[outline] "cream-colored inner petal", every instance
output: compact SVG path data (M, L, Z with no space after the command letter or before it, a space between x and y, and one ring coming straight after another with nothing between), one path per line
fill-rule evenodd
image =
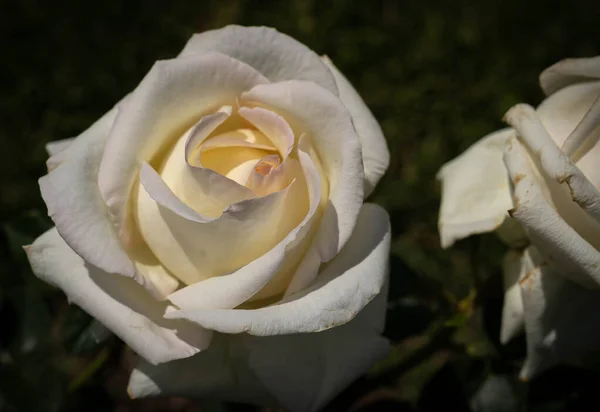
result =
M205 116L179 138L162 159L152 159L157 176L164 182L163 189L154 191L152 195L141 185L134 205L136 222L143 240L164 267L184 284L192 284L205 279L234 272L271 250L293 229L307 224L305 219L312 208L305 174L298 158L297 140L287 122L279 114L263 108L244 107L237 109L227 106ZM284 292L292 275L278 274L259 296L263 298ZM297 238L283 268L288 272L293 272L309 244L299 247ZM177 213L182 207L168 207L175 200L207 219L195 220ZM306 228L302 233L312 232Z
M203 167L210 169L244 186L249 176L255 165L264 157L268 156L268 151L245 147L223 147L218 149L201 152L200 160Z

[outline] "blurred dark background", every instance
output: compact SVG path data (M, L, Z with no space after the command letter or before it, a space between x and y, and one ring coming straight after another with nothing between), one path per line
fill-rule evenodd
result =
M1 2L0 20L0 230L0 411L251 411L257 408L198 400L172 399L129 401L125 392L126 377L136 355L78 308L69 306L63 294L33 277L21 248L50 226L36 181L45 171L45 142L78 135L140 81L155 60L175 57L192 33L231 24L272 26L298 39L320 54L327 54L354 84L381 123L392 154L391 168L371 199L387 208L393 221L392 281L386 334L396 345L392 356L333 400L327 411L435 411L442 406L451 410L483 412L599 410L587 407L600 381L599 372L560 366L525 384L516 378L524 353L523 338L501 347L498 342L502 289L499 275L504 246L491 235L464 240L447 252L440 249L436 225L440 188L434 177L440 166L486 134L502 127L501 117L510 106L521 101L537 105L543 98L536 79L543 69L563 58L600 55L600 1L559 2L540 0L435 1L269 0L126 1L80 2L22 0Z

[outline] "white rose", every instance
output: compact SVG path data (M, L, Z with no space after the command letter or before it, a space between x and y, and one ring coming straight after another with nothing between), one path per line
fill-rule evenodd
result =
M525 328L527 342L527 360L521 372L522 378L526 379L559 362L580 361L600 344L600 329L596 313L600 308L600 147L600 57L565 60L545 70L540 77L541 86L548 96L536 110L522 103L509 110L504 119L512 128L499 131L485 137L442 168L439 174L443 187L439 227L443 247L449 246L456 240L473 234L496 230L510 245L522 247L508 252L504 264L505 299L500 340L506 342Z
M26 250L36 275L62 289L70 299L110 328L145 359L132 374L129 391L135 397L161 393L194 396L213 395L252 402L279 403L293 410L309 411L317 409L386 352L389 344L381 335L385 313L385 292L352 320L385 286L390 236L388 214L378 206L362 203L388 167L389 155L382 130L358 94L327 58L321 58L299 42L270 28L231 26L193 36L176 59L157 62L137 88L76 139L49 144L48 174L40 179L41 192L56 227L40 237Z

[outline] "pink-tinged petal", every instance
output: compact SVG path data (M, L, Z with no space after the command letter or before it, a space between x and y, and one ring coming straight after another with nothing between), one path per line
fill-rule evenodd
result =
M223 28L196 34L190 39L181 53L180 57L206 54L212 52L222 53L247 64L258 71L272 82L277 82L289 80L304 80L314 82L333 93L337 95L337 87L333 76L317 54L304 45L289 36L267 27L246 27L231 25Z
M491 134L483 138L474 144L458 157L445 164L437 174L437 178L442 184L442 192L440 212L438 224L442 247L446 248L450 246L456 241L474 234L484 233L498 229L508 218L507 211L513 207L507 173L502 159L506 142L512 132L509 128Z
M218 53L211 53L206 55L182 57L172 60L157 62L132 94L127 104L114 122L100 165L98 182L103 198L108 206L120 233L125 236L125 223L128 217L128 204L131 190L142 162L152 163L156 155L175 143L175 139L196 123L199 118L225 105L233 105L240 93L256 85L268 82L260 73L243 63Z
M543 71L540 76L540 84L544 92L549 95L559 90L572 84L591 80L600 79L600 56L588 58L573 58L563 60L557 63Z
M308 412L319 410L345 387L364 373L376 362L382 359L389 351L389 343L379 335L379 327L385 321L386 294L382 293L363 309L356 318L344 325L319 333L264 337L241 335L216 335L214 342L209 349L186 361L177 361L155 367L141 361L130 377L129 392L134 398L157 395L212 398L265 405L280 405L291 411Z
M281 190L288 185L298 174L302 173L302 169L298 160L291 158L287 159L280 165L278 155L269 155L262 159L254 165L246 183L246 187L250 188L258 196L263 196Z
M597 287L600 282L600 270L598 263L600 259L600 252L585 239L553 208L547 193L544 192L544 188L536 177L536 173L526 149L515 138L508 141L504 159L510 177L514 185L514 208L511 212L512 216L523 225L532 241L552 266L557 268L558 272L565 277L588 287Z
M166 305L155 300L133 281L124 277L107 273L87 263L68 247L54 228L39 237L31 246L26 247L27 254L35 274L43 280L58 287L64 291L70 302L75 303L110 329L150 363L156 364L189 357L208 347L213 333L186 322L175 322L162 318Z
M272 111L258 107L251 108L245 107L241 107L238 112L242 117L252 124L266 136L270 139L272 143L278 150L283 161L289 156L294 146L294 133L289 125L283 117Z
M600 330L597 326L597 314L600 309L600 291L587 289L567 279L554 269L532 246L528 252L532 257L534 268L521 278L520 285L524 308L524 316L527 345L527 358L520 374L522 380L529 380L545 370L560 363L573 363L586 366L586 358L595 351L600 343Z
M352 233L363 201L363 188L364 176L360 143L348 112L339 99L331 93L314 83L298 81L289 81L280 83L258 86L242 95L242 100L266 106L282 115L290 124L296 135L306 134L310 139L329 181L329 201L320 224L329 226L329 233L338 233L337 239L331 241L321 257L325 262L334 257L344 245Z
M334 76L339 92L340 98L348 110L351 116L361 144L364 168L365 184L364 194L366 198L373 190L389 166L390 156L386 140L379 124L361 97L343 74L338 70L330 59L325 56L323 60Z
M309 288L288 297L273 305L254 310L232 309L227 310L211 309L183 310L169 312L165 316L169 318L186 319L209 329L230 334L245 332L252 335L263 336L323 331L349 322L364 308L366 304L377 296L383 288L388 267L388 258L390 242L390 227L388 215L381 207L371 204L365 204L362 208L354 234L340 253L321 272L316 280Z

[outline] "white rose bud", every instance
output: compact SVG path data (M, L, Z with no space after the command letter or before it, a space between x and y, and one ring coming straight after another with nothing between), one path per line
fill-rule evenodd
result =
M560 362L580 362L600 345L600 326L596 312L600 310L600 148L600 57L564 60L544 71L539 78L542 88L548 96L536 110L525 104L517 105L508 111L504 119L512 128L488 135L443 167L438 176L442 183L442 200L439 223L442 246L450 246L455 240L474 234L496 230L509 244L521 247L508 252L504 264L505 299L500 340L506 342L525 328L527 343L527 359L520 375L524 380Z
M145 359L132 374L129 390L133 398L160 393L187 396L213 396L258 403L278 403L292 410L315 411L387 352L388 343L382 336L390 231L388 214L377 205L362 203L388 167L389 155L382 130L356 91L327 58L322 58L297 41L270 28L231 26L193 36L177 58L156 63L137 88L76 139L49 144L48 174L40 179L41 192L55 226L26 249L35 274L65 291L69 299L106 325Z

